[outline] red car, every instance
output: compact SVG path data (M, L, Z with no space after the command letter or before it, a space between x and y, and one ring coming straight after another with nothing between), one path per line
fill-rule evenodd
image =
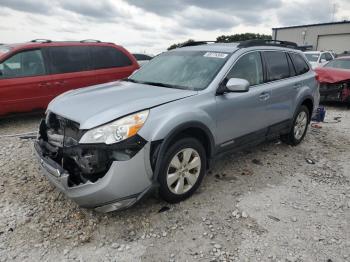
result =
M49 40L34 40L28 43L6 45L0 43L0 116L16 113L44 110L52 99L62 93L70 90L117 80L125 78L135 71L139 66L136 60L127 50L120 46L114 44L88 40L77 42L53 42Z
M320 83L320 97L321 101L334 101L345 102L350 105L350 56L346 56L344 57L340 57L333 60L328 63L323 67L316 68L315 70L318 76L318 79Z

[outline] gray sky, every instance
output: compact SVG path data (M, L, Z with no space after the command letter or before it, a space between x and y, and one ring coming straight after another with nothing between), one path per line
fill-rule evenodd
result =
M335 7L334 21L350 20L350 0L245 0L241 1L225 0L93 0L0 0L0 41L5 43L22 42L37 38L42 38L56 40L69 40L96 39L120 44L133 52L144 52L154 54L164 50L171 44L184 41L190 38L198 40L214 40L218 35L250 32L271 34L271 27L288 26L312 23L331 22Z

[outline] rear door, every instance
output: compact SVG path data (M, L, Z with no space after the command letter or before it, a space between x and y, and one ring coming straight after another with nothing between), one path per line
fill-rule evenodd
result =
M114 47L110 46L91 46L90 49L91 56L93 69L95 70L96 77L98 82L102 83L114 81L128 77L137 67L133 63L129 57L120 50Z
M60 94L70 90L89 86L97 84L99 82L91 65L91 59L88 46L80 45L82 46L63 46L49 47L45 50L49 59L49 70L51 74L51 82L49 87L51 91L51 93L54 97Z
M287 53L279 50L272 51L266 51L262 52L263 56L266 73L266 85L271 89L271 97L267 100L266 116L265 118L269 126L275 125L278 127L288 123L288 121L292 116L292 112L294 112L294 103L297 93L297 89L301 88L302 82L295 77L295 71L292 65L289 57Z
M50 84L51 77L47 73L47 69L44 60L43 52L39 49L35 49L31 50L26 50L18 52L0 62L0 115L11 113L32 111L38 109L45 109L48 103L51 99L51 95L48 88Z

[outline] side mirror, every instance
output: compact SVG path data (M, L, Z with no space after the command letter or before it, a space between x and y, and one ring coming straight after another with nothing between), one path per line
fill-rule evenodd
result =
M250 85L248 81L244 79L236 78L231 78L227 81L226 85L226 89L230 92L247 92L249 91L249 87Z
M321 63L324 63L328 61L325 59L321 59Z

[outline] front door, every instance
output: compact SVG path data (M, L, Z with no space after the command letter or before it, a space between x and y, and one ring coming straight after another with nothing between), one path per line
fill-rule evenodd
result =
M217 138L221 148L236 146L240 146L243 144L253 142L253 140L260 140L265 137L267 125L266 107L271 95L271 91L269 86L264 84L263 69L260 52L250 52L240 57L227 75L227 79L232 78L237 78L246 79L250 84L250 88L248 92L240 93L229 92L222 95L216 96L217 110Z
M41 50L29 50L17 53L0 63L0 115L4 114L20 112L25 112L38 109L45 109L51 98L50 89L50 76L46 74L46 70L43 57Z

